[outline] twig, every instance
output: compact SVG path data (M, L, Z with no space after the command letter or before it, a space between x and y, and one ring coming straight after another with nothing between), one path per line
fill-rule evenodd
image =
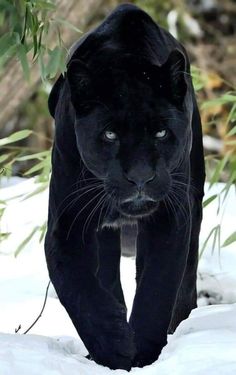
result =
M41 310L39 314L36 319L31 325L23 334L27 334L37 322L40 318L41 317L46 305L46 302L47 300L49 287L51 282L49 280L49 282L46 289L45 297L43 305Z
M18 333L21 328L21 325L19 325L18 328L15 328L15 333Z

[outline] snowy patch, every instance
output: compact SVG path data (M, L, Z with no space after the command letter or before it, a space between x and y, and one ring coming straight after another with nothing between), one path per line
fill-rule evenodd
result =
M38 188L33 179L27 180L18 179L1 184L1 199L17 198L9 200L1 225L1 231L13 233L8 239L1 243L0 256L0 293L1 297L0 328L0 375L84 375L127 374L122 370L112 371L85 358L87 352L64 309L59 302L52 287L50 286L45 312L27 336L22 334L36 318L42 306L48 281L48 277L42 244L38 243L38 234L34 236L17 258L13 255L16 248L35 226L41 226L47 217L47 190L25 201L25 196ZM157 362L142 369L135 368L130 372L146 375L236 375L236 303L236 262L236 244L222 248L220 254L216 251L212 252L210 241L199 263L198 291L199 295L198 305L203 307L196 308L187 320L181 323L174 335L168 337L168 343ZM223 215L221 211L217 216L217 199L205 208L200 241L202 245L211 228L221 222L222 226L222 242L235 230L236 214L235 210L236 204L234 189L229 193L227 206ZM130 258L123 258L121 266L122 282L128 307L130 311L135 288L135 261ZM218 193L223 187L220 183L208 192L208 196ZM21 326L17 334L13 332Z

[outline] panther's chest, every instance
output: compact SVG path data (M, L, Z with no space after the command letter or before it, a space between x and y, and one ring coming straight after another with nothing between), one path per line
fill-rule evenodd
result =
M101 228L106 228L104 227L112 228L116 229L126 225L136 226L137 224L137 219L131 217L127 217L123 215L122 215L117 211L113 211L111 212L103 218L103 222L101 224Z

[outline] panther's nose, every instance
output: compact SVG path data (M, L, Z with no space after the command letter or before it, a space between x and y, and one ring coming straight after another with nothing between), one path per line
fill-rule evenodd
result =
M156 176L156 174L152 172L151 173L143 174L138 174L134 173L124 174L126 179L133 184L137 186L138 190L141 191L143 190L146 184L154 180Z

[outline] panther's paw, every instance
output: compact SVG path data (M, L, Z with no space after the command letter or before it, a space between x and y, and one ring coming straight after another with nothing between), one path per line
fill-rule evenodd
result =
M143 367L151 364L157 360L161 352L164 345L160 345L153 343L153 345L152 346L148 345L148 348L143 342L141 346L139 342L137 351L132 363L133 368L134 367Z
M82 338L89 352L89 358L93 360L97 363L110 368L111 369L121 369L131 371L132 363L135 353L135 349L134 345L133 332L126 320L126 313L125 309L119 308L112 310L110 308L106 309L98 308L93 314L89 314L89 318L87 318L87 323L84 316L83 333Z

